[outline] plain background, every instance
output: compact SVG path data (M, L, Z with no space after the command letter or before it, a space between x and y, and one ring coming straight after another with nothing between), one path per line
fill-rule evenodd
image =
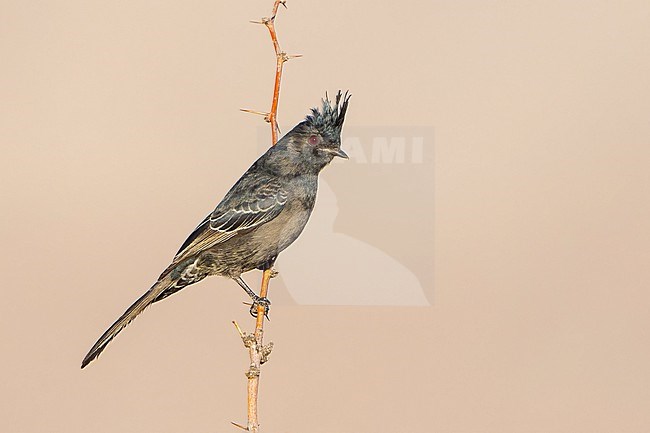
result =
M646 1L431 1L390 3L367 1L293 1L277 20L284 50L306 56L287 65L279 117L285 129L298 122L326 91L349 87L354 94L347 125L425 126L435 128L435 215L405 188L412 206L400 207L403 222L375 235L385 252L410 250L414 256L434 251L434 294L430 307L275 306L266 336L277 345L261 381L261 421L264 432L373 433L418 432L650 432L650 267L650 3ZM81 372L80 360L101 332L154 281L188 233L256 157L259 119L239 112L238 107L265 108L270 96L274 60L266 30L246 22L268 14L271 1L1 1L0 6L0 189L1 195L0 432L235 432L229 421L245 422L245 352L230 320L250 326L241 290L225 279L212 278L150 309L114 341L100 360ZM336 228L353 237L370 217L364 202L390 213L390 198L379 189L340 189ZM354 162L328 167L325 179L354 179ZM435 222L434 245L422 245L413 229ZM314 278L327 278L328 264L314 263Z

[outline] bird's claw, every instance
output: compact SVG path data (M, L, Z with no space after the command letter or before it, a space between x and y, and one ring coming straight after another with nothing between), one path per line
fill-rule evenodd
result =
M264 315L268 321L269 317L268 315L271 303L269 299L265 297L256 296L250 308L250 313L253 317L257 318L258 314L258 306L264 306Z

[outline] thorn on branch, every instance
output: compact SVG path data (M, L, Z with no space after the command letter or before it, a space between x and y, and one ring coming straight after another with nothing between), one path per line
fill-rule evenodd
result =
M300 54L290 55L285 52L281 52L277 54L277 59L283 63L295 58L299 58L303 56Z
M259 20L249 20L249 22L255 24L259 24L267 26L271 25L274 22L275 16L271 17L263 17Z
M245 431L249 431L248 428L245 427L237 423L233 422L231 422L231 424Z
M240 111L246 112L252 114L259 115L264 117L265 122L269 123L271 122L270 117L270 113L266 112L256 111L258 110L246 109L240 109Z
M244 333L236 321L232 321L233 324L236 328L242 339L244 338Z

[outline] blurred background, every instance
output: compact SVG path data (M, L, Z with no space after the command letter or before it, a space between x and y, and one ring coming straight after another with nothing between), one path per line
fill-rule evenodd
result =
M646 1L433 1L386 3L361 0L352 2L290 1L276 21L283 50L305 56L286 65L280 104L280 127L286 132L328 93L347 88L353 93L342 145L352 157L324 170L318 205L304 235L277 260L280 277L271 283L272 311L265 338L276 346L261 378L260 420L264 432L496 432L650 432L650 267L650 4ZM232 432L230 421L245 422L247 355L230 321L252 328L242 289L224 278L209 278L150 308L114 341L100 359L81 372L80 360L101 333L156 279L186 237L270 142L262 119L240 112L238 108L268 109L275 59L266 29L247 22L269 14L272 1L0 1L0 221L2 296L0 307L0 432ZM244 277L256 287L260 275L252 272Z

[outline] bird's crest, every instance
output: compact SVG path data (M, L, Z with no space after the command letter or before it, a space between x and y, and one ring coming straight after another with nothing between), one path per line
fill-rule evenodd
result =
M339 136L341 132L350 97L347 91L344 96L339 89L333 106L327 95L322 101L322 108L312 108L311 114L306 117L305 122L306 124L315 128L320 131L328 133L334 136Z

